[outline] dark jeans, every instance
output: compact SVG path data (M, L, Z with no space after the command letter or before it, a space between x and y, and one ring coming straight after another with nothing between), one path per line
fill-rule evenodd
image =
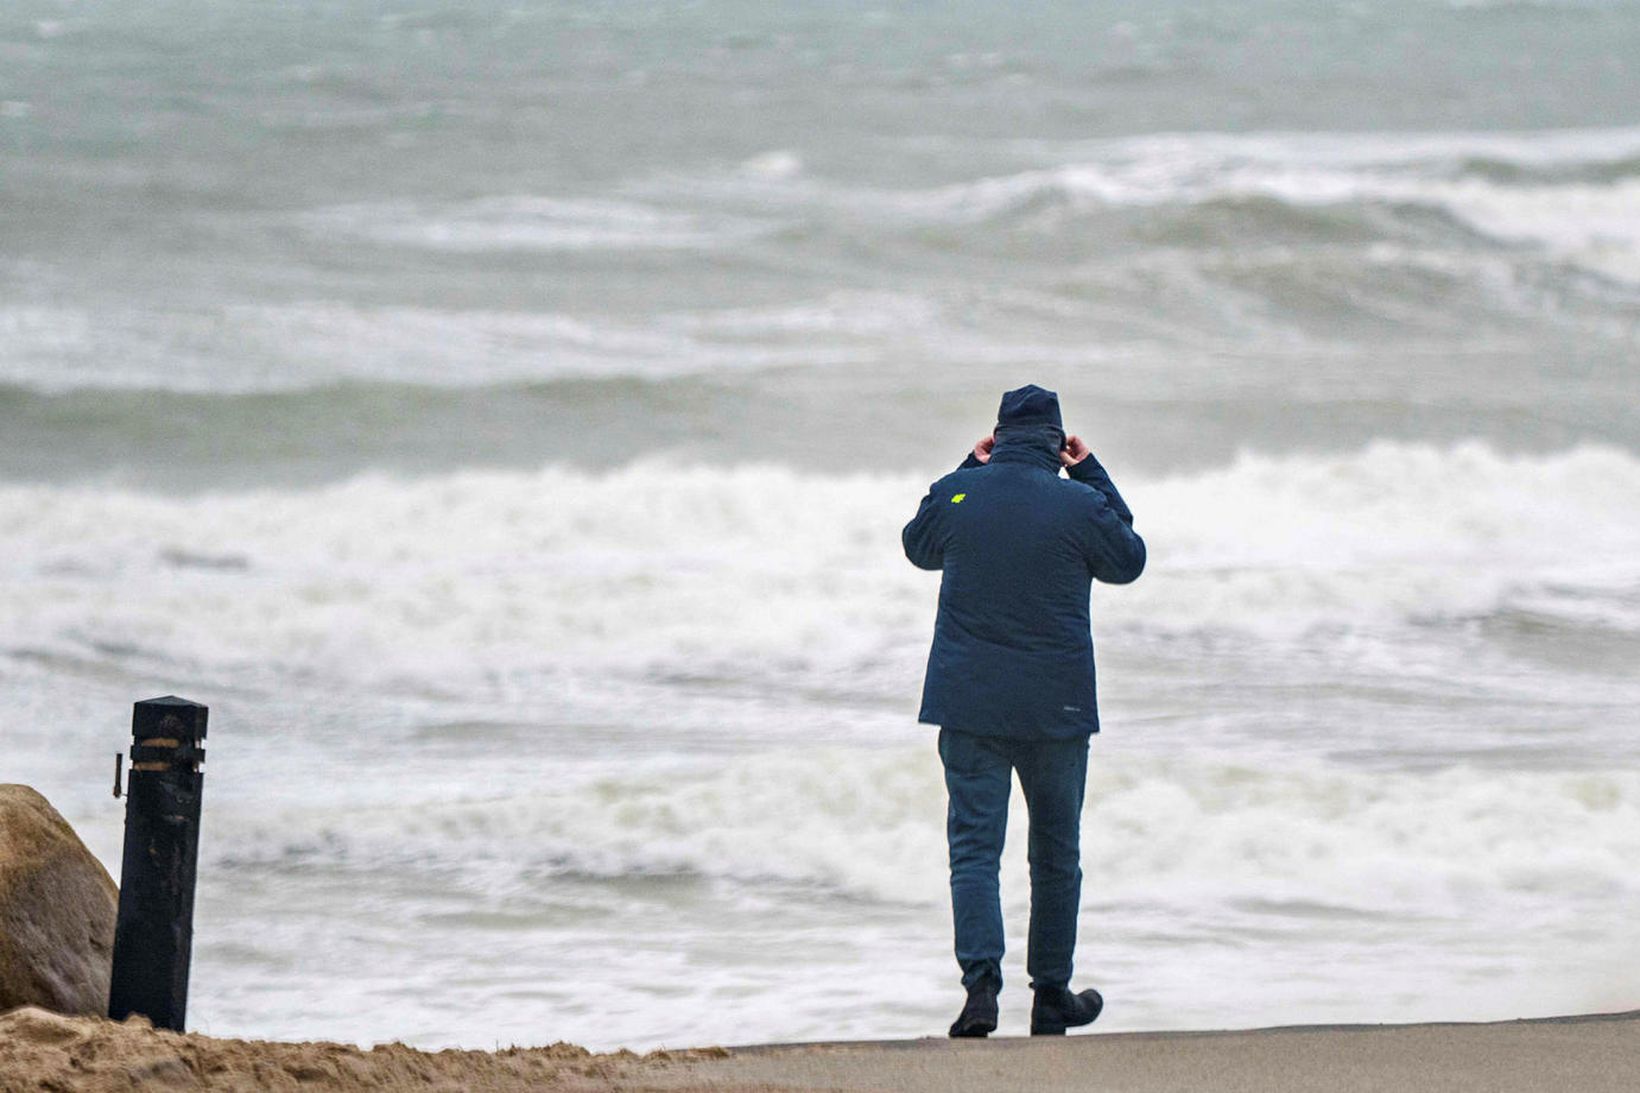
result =
M1033 988L1067 987L1071 978L1080 892L1079 831L1089 745L1087 736L1068 740L1031 740L977 735L941 728L939 746L949 797L947 825L956 955L967 988L990 978L1000 989L1004 937L998 875L1005 834L1013 770L1017 769L1029 813L1028 855L1031 880L1031 909L1027 966Z

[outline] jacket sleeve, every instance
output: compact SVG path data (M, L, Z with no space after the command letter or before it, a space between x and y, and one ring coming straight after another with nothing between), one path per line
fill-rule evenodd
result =
M1145 567L1147 552L1143 539L1132 530L1133 514L1114 486L1108 474L1091 451L1085 458L1068 469L1070 478L1092 488L1097 497L1086 534L1085 545L1090 572L1096 579L1107 583L1124 584L1136 580Z
M936 490L940 483L936 482L922 500L915 516L903 528L901 538L905 555L916 567L927 570L940 570L943 566L943 542L939 524L940 506L935 503Z
M931 485L919 505L917 513L902 531L902 546L906 556L916 567L927 570L939 570L943 568L944 532L941 514L943 507L934 500L938 496L942 496L946 479L942 478ZM957 469L981 466L980 462L971 453Z

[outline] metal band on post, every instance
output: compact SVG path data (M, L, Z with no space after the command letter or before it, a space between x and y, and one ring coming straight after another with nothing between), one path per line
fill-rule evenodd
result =
M134 704L128 778L126 824L108 1016L118 1021L135 1012L148 1017L155 1026L183 1032L186 1012L203 777L207 707L182 698L167 696Z

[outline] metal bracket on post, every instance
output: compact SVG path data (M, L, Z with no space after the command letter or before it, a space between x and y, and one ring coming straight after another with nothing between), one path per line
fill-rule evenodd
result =
M186 1011L203 776L207 707L172 695L134 704L129 773L126 780L126 824L108 1016L120 1021L134 1012L148 1017L155 1026L183 1032Z

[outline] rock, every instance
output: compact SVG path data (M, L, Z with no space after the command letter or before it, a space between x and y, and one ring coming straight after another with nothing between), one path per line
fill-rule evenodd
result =
M118 898L117 887L99 861L89 852L68 823L38 792L24 785L0 784L0 1012L28 1004L63 1014L106 1016Z

